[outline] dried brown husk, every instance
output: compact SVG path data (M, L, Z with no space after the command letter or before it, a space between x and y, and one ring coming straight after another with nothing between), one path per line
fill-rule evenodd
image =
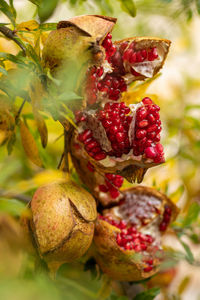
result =
M117 244L116 239L117 234L121 231L116 227L101 219L98 219L95 226L94 242L94 246L95 250L94 255L96 260L103 272L104 272L113 279L123 281L137 281L145 279L150 277L158 272L161 261L155 254L153 258L154 269L148 272L144 272L144 263L142 263L141 258L138 258L138 254L133 250L124 250ZM142 186L134 187L133 188L124 190L124 192L137 193L138 197L142 194L153 196L157 198L162 202L162 206L168 205L172 210L172 214L171 218L170 223L174 221L179 211L175 204L165 195L159 192L152 188ZM105 214L108 214L108 211L112 214L112 210L105 210Z
M88 249L92 241L94 229L94 222L96 218L96 204L94 199L88 192L71 181L65 182L55 182L39 188L35 193L31 202L30 205L32 216L31 218L25 218L26 222L22 221L26 229L29 228L29 232L33 238L36 247L39 254L47 263L50 269L56 270L60 265L67 262L71 262L81 257Z

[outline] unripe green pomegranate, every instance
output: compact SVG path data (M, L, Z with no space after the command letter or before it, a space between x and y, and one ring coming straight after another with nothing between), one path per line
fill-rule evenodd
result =
M94 230L94 222L97 216L95 200L88 192L71 181L65 182L56 182L40 187L35 193L30 204L32 214L32 218L28 221L28 225L33 237L35 244L40 256L45 260L50 268L56 270L61 264L79 259L88 249L92 241Z

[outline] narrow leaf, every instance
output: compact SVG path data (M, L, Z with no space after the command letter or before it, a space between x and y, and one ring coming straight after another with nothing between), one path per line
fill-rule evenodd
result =
M0 71L2 74L7 76L8 74L8 73L5 69L0 67Z
M118 0L120 1L122 10L123 10L129 14L130 16L135 17L136 15L136 8L135 4L133 0Z
M46 31L55 30L57 26L57 23L44 23L46 24L42 24L39 26L39 30L40 29L44 31Z
M28 128L25 124L25 123L21 121L20 124L20 131L22 143L23 146L26 154L29 159L35 164L40 167L42 167L42 162L40 158L39 153L36 142L35 142L34 138L30 132Z
M194 222L196 221L199 215L200 211L200 205L196 202L195 202L191 204L188 211L186 216L183 222L183 227L185 227L189 226Z
M13 11L13 10L7 3L5 0L0 0L0 10L10 19L11 23L15 26L15 19L16 15L15 13L17 12Z
M38 9L38 14L41 22L43 22L47 20L53 13L58 3L58 0L54 0L48 1L50 0L43 0L39 6Z
M194 261L194 257L188 245L179 238L179 240L184 249L186 253L186 257L187 261L191 264L193 264L195 260Z

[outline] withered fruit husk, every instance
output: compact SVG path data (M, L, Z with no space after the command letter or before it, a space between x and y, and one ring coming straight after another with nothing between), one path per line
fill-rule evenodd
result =
M95 199L85 190L71 181L65 182L56 182L40 187L35 193L30 204L32 216L30 219L26 217L26 221L22 223L29 231L39 254L47 263L50 269L57 269L61 264L79 259L88 249L92 241L94 230L94 222L97 216Z
M83 182L88 179L84 179L84 175L81 168L76 167L76 166L81 165L83 166L85 170L86 170L84 166L84 160L89 161L94 167L97 172L102 173L111 173L120 175L125 178L131 183L138 182L136 183L141 183L143 180L144 176L148 169L149 168L156 166L157 166L161 163L147 162L147 159L141 158L141 160L136 160L131 158L123 161L115 160L115 165L113 166L105 165L103 161L98 161L91 157L83 147L81 147L81 155L78 154L77 151L74 151L74 145L77 143L78 139L77 141L78 132L75 130L73 130L70 146L70 153L72 157L73 162L77 171Z
M155 257L152 257L153 261L153 269L148 272L144 272L144 264L140 258L139 259L134 250L125 250L118 245L116 241L116 236L121 230L104 220L98 218L96 222L95 228L94 241L94 256L96 260L102 271L110 277L115 280L126 281L139 281L150 277L158 272L160 263L161 263L160 258L155 255ZM162 202L162 209L166 204L171 208L172 212L171 219L169 224L174 221L178 214L179 210L173 202L165 195L159 192L152 188L142 186L138 186L122 191L125 193L132 193L138 195L138 202L141 194L154 197L158 199ZM113 214L114 208L103 210L103 215L109 216ZM149 220L150 223L155 220Z

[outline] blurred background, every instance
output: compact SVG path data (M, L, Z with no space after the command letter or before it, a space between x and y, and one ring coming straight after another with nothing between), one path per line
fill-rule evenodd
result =
M132 90L136 101L144 96L151 96L161 108L161 117L163 125L162 140L165 148L166 158L165 164L149 170L142 184L155 187L168 194L181 210L180 216L174 225L175 234L170 232L165 239L166 250L171 258L159 276L143 284L148 289L157 287L161 289L155 299L187 299L196 300L200 299L200 148L200 40L199 32L200 24L200 1L176 0L138 0L134 1L124 0L63 0L59 1L37 0L28 1L24 0L14 0L13 4L17 12L16 24L33 20L40 22L53 23L81 14L99 14L117 17L118 20L113 32L113 40L136 36L153 36L168 39L172 41L170 52L160 75L152 82L141 87L133 86ZM59 162L63 149L62 126L48 115L44 116L48 130L48 144L45 150L42 148L36 126L33 119L30 103L26 103L23 109L23 116L28 124L35 139L45 169L40 168L31 163L25 154L21 142L19 130L17 128L14 136L10 133L7 144L0 147L0 299L6 300L31 299L108 299L128 299L115 295L116 283L106 289L112 289L111 295L106 296L105 287L101 295L102 286L106 284L103 277L98 278L91 272L92 266L88 272L83 272L83 266L79 264L73 266L67 265L61 268L57 282L51 281L43 268L35 266L34 260L24 249L18 221L34 191L37 187L62 175L59 171L55 171ZM13 42L0 35L0 51L16 55L20 48ZM140 284L132 283L125 286L132 300L136 291L143 291ZM17 87L27 84L22 77L14 78ZM10 22L7 16L1 12L0 17L1 24ZM49 31L44 30L40 32L44 41ZM9 61L5 63L7 69L12 68L13 63ZM16 101L19 108L22 101L20 97ZM149 296L141 299L154 299ZM32 38L27 33L27 39Z

